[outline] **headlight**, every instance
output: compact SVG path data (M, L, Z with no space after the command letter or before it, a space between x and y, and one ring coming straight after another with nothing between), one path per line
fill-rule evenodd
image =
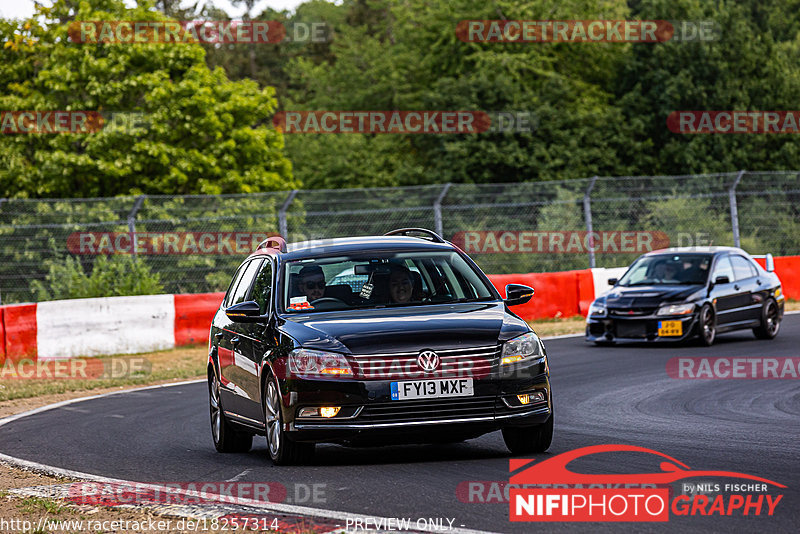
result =
M692 303L687 304L675 304L665 305L659 308L657 315L686 315L691 314L694 310L695 305Z
M604 304L594 302L590 305L588 316L606 316L606 308Z
M501 365L509 364L536 359L544 358L544 350L538 337L535 333L531 332L517 337L504 343L501 358Z
M351 368L345 357L341 354L300 348L292 351L289 355L288 362L290 371L295 374L302 375L335 376L352 377L353 373Z

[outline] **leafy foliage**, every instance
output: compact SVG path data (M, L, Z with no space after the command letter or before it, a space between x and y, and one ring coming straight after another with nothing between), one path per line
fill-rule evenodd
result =
M290 188L296 185L291 176L291 167L283 152L283 138L269 123L277 104L273 88L261 88L252 80L230 81L222 69L209 70L203 48L196 44L73 43L68 40L68 23L77 20L165 20L164 16L144 3L129 10L120 0L94 0L81 2L77 8L70 0L57 0L52 8L38 7L42 22L35 18L22 22L0 21L0 40L8 43L0 51L0 110L90 110L108 113L142 113L145 120L144 128L104 128L99 133L5 135L0 146L0 196L43 197L89 197L147 193L242 193Z
M159 274L153 273L144 261L132 256L111 256L99 255L95 261L90 273L86 273L78 260L68 256L62 261L49 261L47 274L44 281L36 280L31 281L31 289L38 301L99 297L159 294L163 292Z

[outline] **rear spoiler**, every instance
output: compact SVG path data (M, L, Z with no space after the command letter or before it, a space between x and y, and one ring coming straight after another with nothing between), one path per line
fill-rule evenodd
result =
M774 272L775 269L773 255L768 253L764 255L752 255L753 258L758 259L765 259L765 268L767 272Z

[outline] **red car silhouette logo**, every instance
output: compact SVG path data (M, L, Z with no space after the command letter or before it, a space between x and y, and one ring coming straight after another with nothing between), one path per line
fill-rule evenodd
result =
M746 479L770 484L782 488L786 486L767 479L747 474L729 471L717 471L693 470L687 465L663 453L643 447L619 444L609 444L579 448L540 462L510 477L510 483L522 485L533 484L665 484L692 477L724 477ZM573 472L567 468L567 464L578 458L604 452L641 452L659 456L667 460L660 463L661 472L628 474L586 474Z

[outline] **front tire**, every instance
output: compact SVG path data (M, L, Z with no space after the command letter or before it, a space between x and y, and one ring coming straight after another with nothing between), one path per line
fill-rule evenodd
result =
M271 375L268 380L263 403L264 408L267 448L271 459L275 465L291 465L307 463L314 457L315 443L304 443L291 440L284 431L283 418L281 406L281 398L277 383Z
M705 346L712 346L715 340L716 334L716 319L712 307L706 303L701 309L699 318L700 338L701 344Z
M767 300L762 308L761 319L760 325L752 330L758 339L772 339L776 337L780 328L780 315L778 306L774 299L771 298Z
M216 450L222 453L237 453L248 452L252 446L253 435L249 433L236 430L226 417L223 410L219 394L219 383L217 379L216 374L212 371L209 376L208 382L209 388L209 399L211 423L212 437Z
M516 455L520 454L541 453L546 451L551 445L553 434L553 425L554 417L552 413L548 420L544 423L540 425L531 427L508 427L502 429L502 433L505 444L512 454Z

